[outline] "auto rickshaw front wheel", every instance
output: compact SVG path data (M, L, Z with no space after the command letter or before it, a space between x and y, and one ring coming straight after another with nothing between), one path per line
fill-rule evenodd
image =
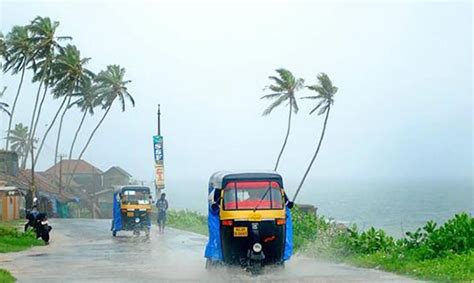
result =
M255 262L250 262L248 266L246 267L246 271L250 272L253 276L256 276L262 274L263 270L263 266L261 262L259 261L253 261Z

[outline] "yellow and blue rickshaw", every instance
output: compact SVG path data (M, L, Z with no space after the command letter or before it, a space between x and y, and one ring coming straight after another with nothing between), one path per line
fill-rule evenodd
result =
M149 187L141 186L133 186L130 185L126 186L122 186L115 189L114 194L112 228L111 228L113 236L116 236L118 231L124 230L127 231L133 231L133 234L137 236L140 234L140 231L144 231L146 236L149 236L151 225L150 217L152 209L152 201Z
M293 205L288 200L284 191L282 177L274 171L257 172L253 171L245 172L233 172L221 171L213 174L209 182L209 201L208 210L209 240L205 249L206 265L207 269L220 264L239 265L256 275L261 272L263 266L274 264L284 267L284 262L292 256L292 230L291 215L289 209Z

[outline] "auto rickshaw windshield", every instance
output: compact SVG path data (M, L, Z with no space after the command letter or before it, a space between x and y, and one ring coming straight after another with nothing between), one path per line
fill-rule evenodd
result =
M238 181L228 183L224 189L224 195L223 204L224 210L230 210L269 209L283 209L283 198L279 184L273 181Z
M150 196L149 192L142 190L124 190L122 194L122 201L123 203L134 204L150 204L150 201L149 196Z

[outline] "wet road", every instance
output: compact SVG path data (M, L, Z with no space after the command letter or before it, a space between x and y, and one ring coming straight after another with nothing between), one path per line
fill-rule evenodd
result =
M86 281L105 282L161 282L176 281L187 282L191 281L204 282L241 281L264 282L268 281L289 282L344 282L351 281L368 282L408 282L409 279L376 270L364 269L299 256L295 256L288 262L284 270L266 269L262 276L252 277L239 268L222 268L209 272L204 269L205 262L203 255L206 237L192 233L172 229L168 229L164 235L158 235L154 225L149 241L144 236L133 237L130 232L122 232L114 239L109 230L111 220L62 219L51 219L51 223L54 228L50 245L31 249L23 252L7 254L0 254L0 267L8 269L20 282L82 282Z

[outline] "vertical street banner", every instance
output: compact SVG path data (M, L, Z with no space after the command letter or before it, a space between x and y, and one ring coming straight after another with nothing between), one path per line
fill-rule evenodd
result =
M163 137L159 135L155 135L157 136L153 136L154 153L155 163L155 184L157 189L160 190L164 189L165 185L164 180L164 173L163 152Z

